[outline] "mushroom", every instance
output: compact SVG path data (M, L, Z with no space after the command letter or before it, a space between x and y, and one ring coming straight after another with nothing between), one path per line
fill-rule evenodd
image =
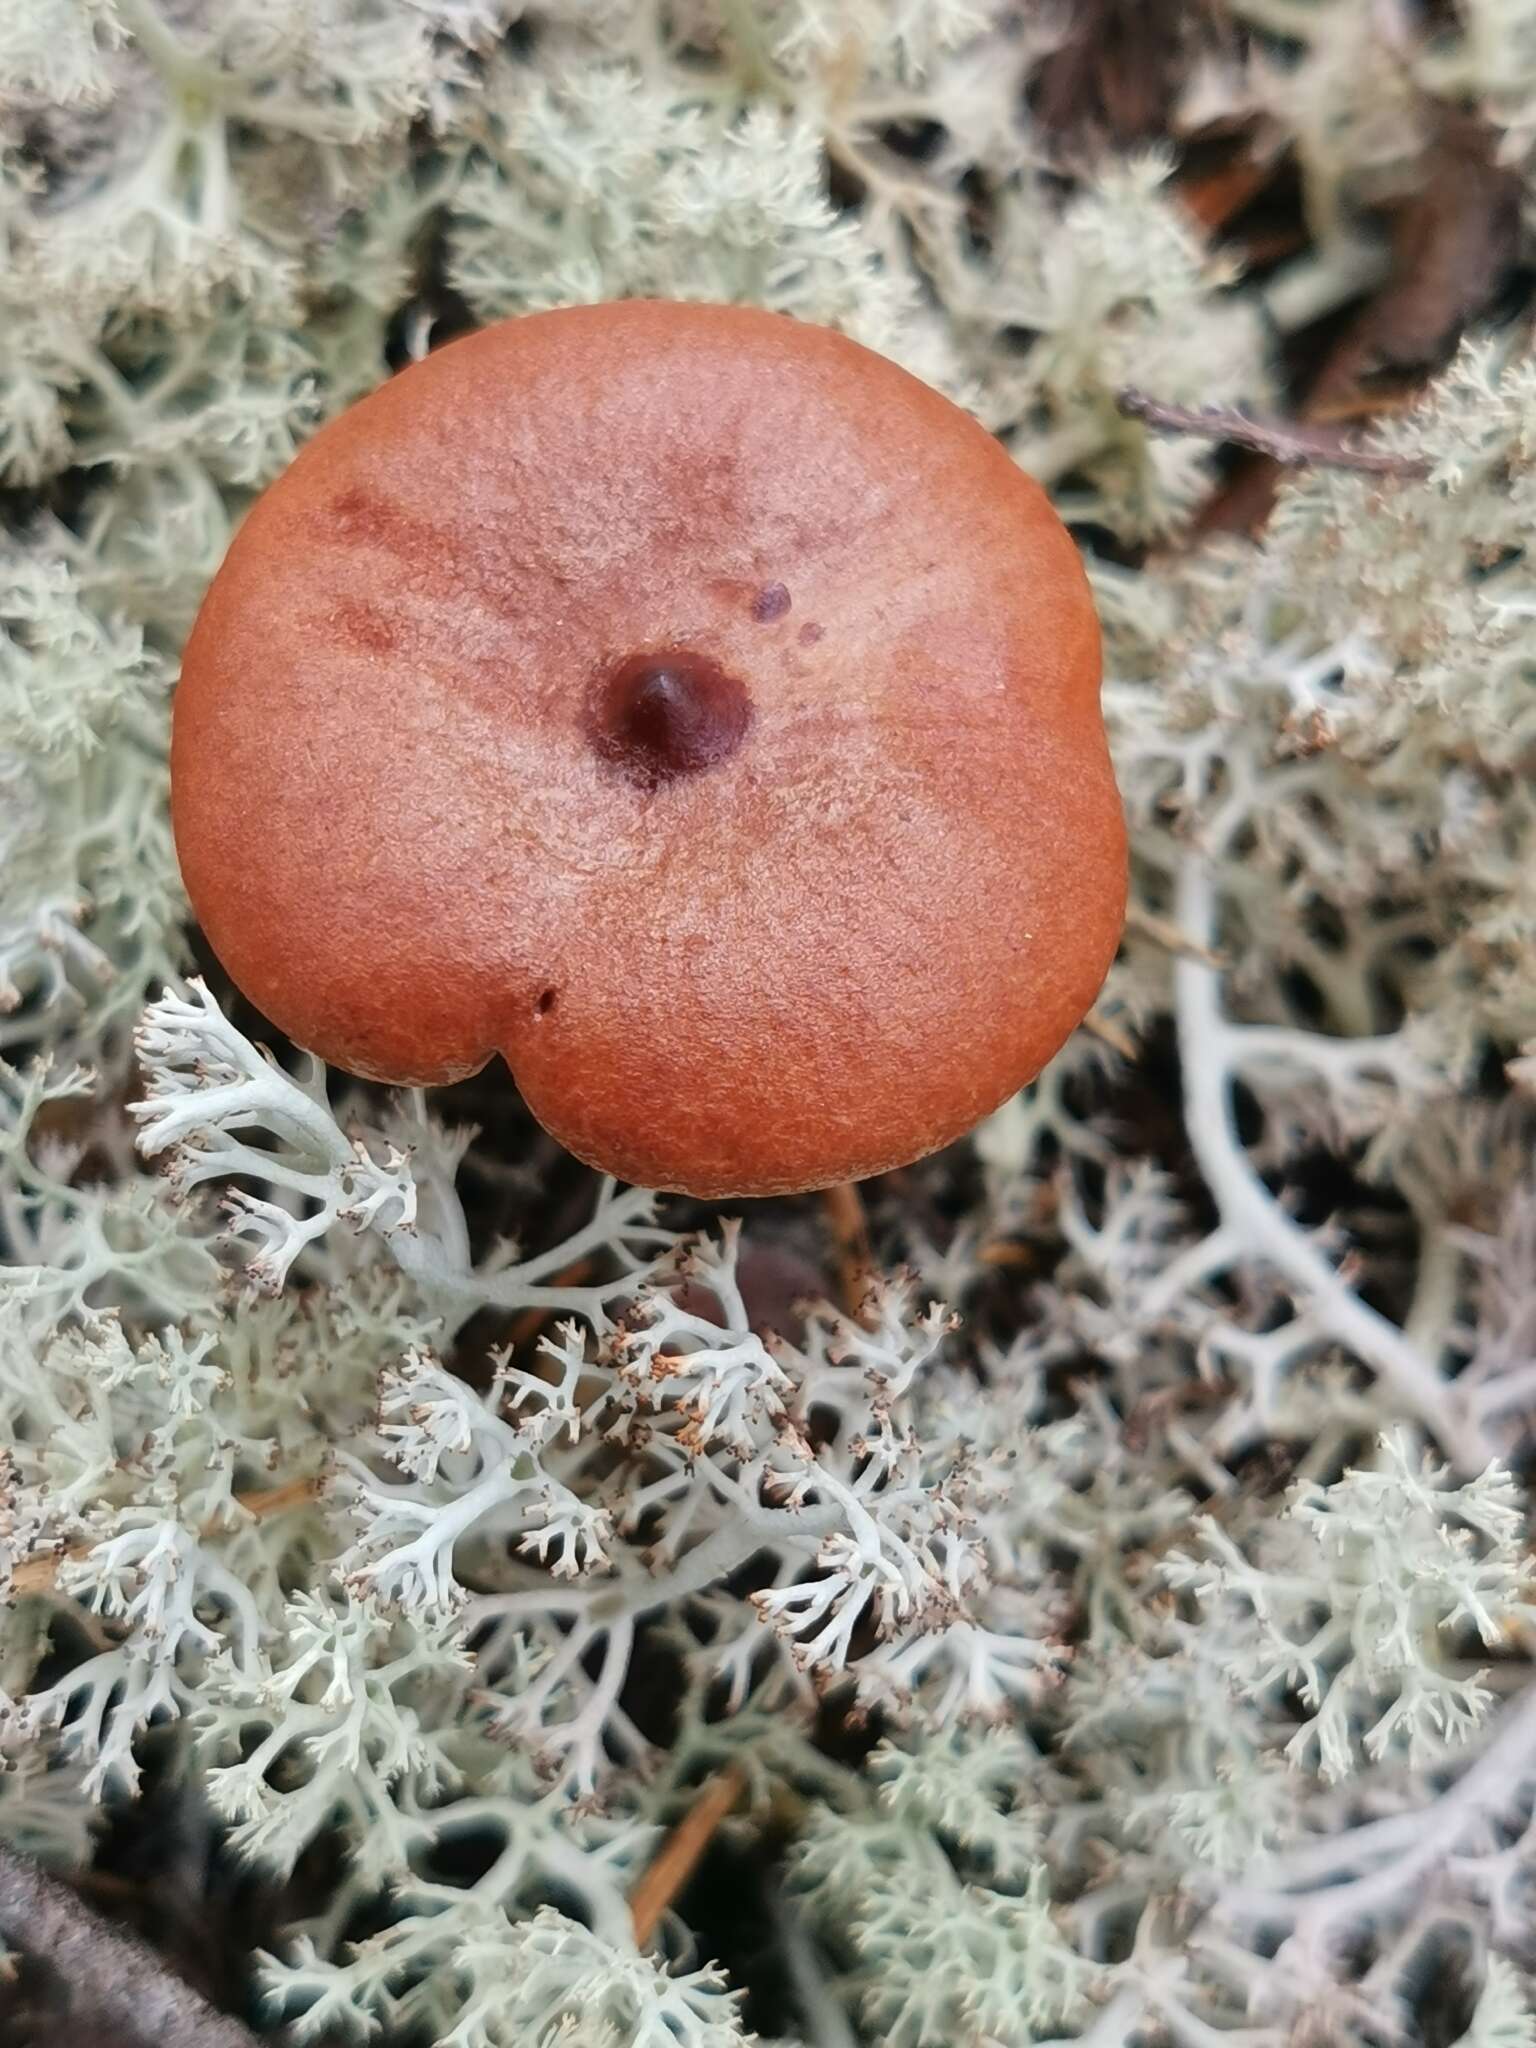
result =
M401 1084L446 1084L502 1052L534 1115L577 1156L625 1180L707 1196L789 1193L894 1168L953 1140L1039 1072L1091 1005L1119 940L1126 884L1125 832L1101 723L1098 627L1077 550L1041 490L982 427L931 388L841 334L755 309L633 300L523 316L443 346L326 425L250 511L200 609L175 700L172 767L175 840L194 911L231 978L293 1040L353 1074Z

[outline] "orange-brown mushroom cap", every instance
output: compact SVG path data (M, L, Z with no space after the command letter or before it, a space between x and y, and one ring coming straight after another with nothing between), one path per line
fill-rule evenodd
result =
M1116 947L1124 908L1126 843L1100 717L1098 629L1078 554L1042 492L975 421L904 371L834 332L750 309L629 301L527 316L461 339L406 370L321 431L247 516L208 594L188 646L175 705L172 800L178 853L195 912L233 980L294 1040L348 1071L400 1083L446 1083L502 1051L536 1117L575 1153L626 1180L709 1195L788 1192L892 1168L952 1140L1039 1071L1090 1006Z

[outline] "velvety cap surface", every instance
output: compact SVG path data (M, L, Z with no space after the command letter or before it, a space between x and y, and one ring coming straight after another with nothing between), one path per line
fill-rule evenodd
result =
M783 1192L886 1169L952 1140L1039 1070L1091 1004L1118 941L1125 894L1125 836L1100 720L1098 630L1076 550L1042 493L974 421L897 367L832 332L747 309L632 302L523 317L455 342L399 375L319 433L244 521L190 637L175 706L172 798L178 850L195 911L232 978L292 1038L350 1072L399 1082L442 1083L503 1052L536 1116L577 1154L629 1180L708 1195Z

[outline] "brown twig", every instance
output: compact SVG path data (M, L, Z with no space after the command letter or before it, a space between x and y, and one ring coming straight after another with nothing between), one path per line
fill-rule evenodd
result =
M691 1876L713 1835L740 1798L747 1782L741 1767L732 1762L707 1779L690 1809L666 1837L658 1854L641 1877L630 1900L635 1939L642 1949L650 1942L663 1915Z
M983 1266L1001 1269L1036 1269L1040 1263L1040 1253L1032 1246L1019 1240L1004 1237L990 1240L980 1246L976 1254L977 1263Z
M1134 1062L1138 1056L1139 1048L1135 1039L1127 1030L1107 1017L1095 1006L1083 1018L1081 1028L1089 1035L1115 1052L1128 1062Z
M280 1486L234 1494L233 1498L240 1507L258 1519L311 1502L318 1497L321 1482L318 1476L286 1482ZM95 1544L87 1540L68 1545L62 1552L27 1559L15 1567L11 1579L11 1590L17 1595L47 1592L55 1585L61 1563L87 1556ZM214 1533L215 1523L206 1533Z
M1118 393L1117 407L1124 416L1141 420L1155 431L1193 434L1242 446L1269 457L1283 468L1326 466L1379 475L1413 477L1427 474L1427 466L1419 460L1388 451L1364 449L1350 445L1327 430L1294 422L1256 420L1233 408L1214 406L1191 408L1165 403L1133 388Z
M1230 964L1226 956L1217 950L1202 944L1188 936L1173 922L1132 903L1128 908L1125 921L1127 930L1135 932L1163 950L1178 957L1190 958L1210 967L1221 969Z
M1232 218L1261 194L1276 176L1277 161L1239 156L1204 175L1184 180L1177 188L1178 199L1200 227L1211 233L1225 227Z
M846 1314L857 1319L865 1309L875 1268L866 1212L856 1183L843 1181L822 1191L822 1205L837 1251L838 1297Z

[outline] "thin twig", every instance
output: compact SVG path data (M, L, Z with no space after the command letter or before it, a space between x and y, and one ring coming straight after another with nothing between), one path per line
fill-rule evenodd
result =
M1037 1269L1040 1263L1039 1251L1027 1243L1006 1237L993 1239L981 1245L976 1254L977 1263L987 1267L1005 1269Z
M312 1502L319 1496L321 1482L318 1476L286 1482L280 1486L234 1494L233 1498L237 1505L258 1519ZM47 1592L54 1587L61 1563L86 1557L95 1546L93 1541L83 1540L71 1544L58 1553L27 1559L16 1566L11 1577L11 1590L16 1595ZM219 1527L215 1522L204 1533L211 1534Z
M1139 1048L1136 1040L1125 1028L1104 1015L1098 1008L1094 1006L1083 1018L1081 1027L1087 1034L1106 1046L1128 1062L1134 1062L1138 1056Z
M666 1838L658 1854L641 1877L630 1899L635 1941L642 1949L650 1942L663 1915L689 1879L718 1827L736 1804L745 1788L745 1773L732 1762L706 1780L692 1806Z
M1133 903L1127 909L1125 924L1127 931L1135 932L1171 955L1199 960L1205 965L1220 969L1229 965L1228 958L1215 948L1200 944L1170 919L1159 916Z
M1177 189L1177 198L1199 226L1212 233L1224 227L1238 213L1248 206L1276 176L1277 165L1272 161L1262 161L1249 157L1239 157L1205 176L1184 181Z
M1165 403L1133 388L1118 393L1117 407L1124 416L1139 419L1155 431L1192 434L1245 447L1267 456L1287 469L1317 465L1403 478L1424 476L1428 467L1423 461L1389 451L1358 448L1324 429L1292 422L1256 420L1233 408L1217 406L1190 408Z

